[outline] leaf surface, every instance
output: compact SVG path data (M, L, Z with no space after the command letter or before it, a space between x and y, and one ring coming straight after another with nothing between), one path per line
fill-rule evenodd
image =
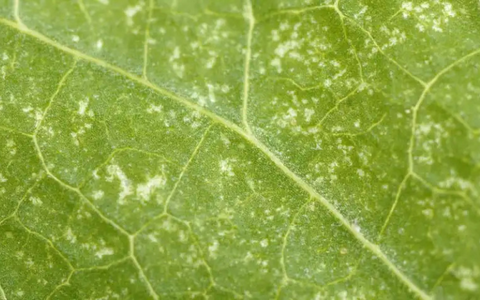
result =
M380 2L371 0L307 1L76 0L0 1L0 299L464 299L480 298L480 202L478 193L480 150L480 70L480 15L477 1Z

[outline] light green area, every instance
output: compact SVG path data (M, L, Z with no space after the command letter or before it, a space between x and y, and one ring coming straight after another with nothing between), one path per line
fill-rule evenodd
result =
M1 300L5 300L6 298L5 294L1 286L0 287L0 298Z
M88 0L0 1L0 299L475 299L480 298L480 101L480 13L478 1L388 1L353 0L295 1Z

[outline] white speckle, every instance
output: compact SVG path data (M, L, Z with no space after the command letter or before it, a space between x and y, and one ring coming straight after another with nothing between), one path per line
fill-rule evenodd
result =
M180 49L177 45L174 50L172 55L170 56L169 61L171 62L179 58L180 58Z
M360 233L361 232L361 228L358 224L358 222L355 218L353 225L352 226L355 231Z
M208 89L209 93L209 98L210 102L215 103L216 101L214 90L214 86L210 84L207 84Z
M68 228L65 234L65 236L66 240L70 242L71 243L75 243L77 241L77 237L73 234L73 232L71 228Z
M436 32L443 32L442 26L449 24L450 19L456 17L457 13L455 12L451 3L444 1L437 0L432 3L424 2L419 5L415 5L411 2L406 2L402 3L401 9L403 10L403 18L407 19L408 18L412 17L418 20L418 22L415 26L420 32L424 32L426 28L430 28Z
M96 45L97 49L100 49L98 50L102 49L103 45L103 42L100 38L98 41L97 39Z
M3 175L3 174L0 173L0 183L4 183L8 181Z
M275 50L275 54L281 58L283 58L287 52L288 53L290 51L299 47L299 43L295 41L287 41L287 42L280 44L279 44Z
M230 163L231 159L227 159L219 161L220 171L222 174L226 174L231 177L235 175L232 169L232 167Z
M428 218L432 218L433 216L433 210L431 209L426 209L422 210L422 213Z
M453 271L456 277L461 279L460 284L461 289L468 291L476 291L478 288L477 280L479 275L480 275L479 269L477 267L473 267L473 269L468 268L461 266L459 268Z
M27 268L31 268L34 264L33 260L30 258L28 258L25 262L25 266L26 264Z
M444 210L442 215L447 218L451 218L452 214L451 215L451 211L449 207L446 207Z
M211 55L209 59L207 60L206 67L208 69L212 69L216 62L217 56L217 55L214 51L210 51L209 54Z
M444 8L443 10L445 14L451 17L455 17L456 15L456 13L454 12L452 8L452 4L447 2L445 3L444 4Z
M75 145L78 146L79 146L79 142L77 136L79 135L75 132L71 132L70 134L72 138Z
M133 21L133 17L141 10L142 6L141 5L137 5L135 6L129 6L124 12L127 18L127 24L128 26L132 26L134 22Z
M161 228L169 232L173 232L177 230L177 226L173 223L172 223L170 219L166 219L162 222L161 227Z
M106 178L106 180L111 182L112 181L114 176L117 177L120 182L120 185L121 191L119 195L118 202L121 205L125 204L125 203L124 199L128 196L132 194L132 190L130 181L125 174L118 165L111 165L107 167L107 171L110 176Z
M36 197L32 197L34 196L30 197L29 199L32 203L33 205L37 206L41 206L43 203L40 198Z
M406 2L402 3L402 9L407 11L411 11L413 8L413 3L411 2Z
M89 103L89 98L87 97L85 101L79 101L79 107L78 114L80 115L84 115Z
M260 241L260 245L264 248L268 246L269 244L268 240L266 239L262 239L264 240Z
M462 278L460 285L463 290L472 291L476 291L478 287L478 285L474 282L472 278L466 277L468 278Z
M172 55L170 56L169 61L172 63L172 67L174 71L178 77L182 78L185 70L185 66L176 62L180 57L180 49L177 45L174 50Z
M12 155L15 155L17 152L17 148L14 140L7 140L7 147L10 151L8 152ZM0 184L2 182L1 178L0 180Z
M357 171L357 173L360 177L364 177L365 176L365 172L361 169L357 169L356 173Z
M225 84L221 86L221 91L224 93L228 93L230 91L230 87L227 85Z
M420 31L418 32L424 32L425 30L425 28L423 24L418 23L415 27Z
M285 31L285 30L290 28L290 25L286 22L284 22L280 24L280 29L281 31Z
M422 134L426 134L425 135L429 134L434 124L430 123L426 124L420 124L418 127L418 132Z
M136 191L137 195L143 199L145 201L149 201L150 199L151 194L157 189L166 185L166 180L164 177L157 175L147 181L146 183L138 185Z
M272 40L275 41L279 41L280 39L279 33L278 30L272 30L271 32Z
M305 109L304 112L305 119L308 123L309 122L311 121L311 117L314 115L315 111L311 109Z
M249 250L244 258L244 261L249 261L253 259L254 258L251 252Z
M155 243L158 243L158 240L154 234L148 234L147 237L149 240Z
M104 255L105 256L113 255L114 254L114 250L111 248L103 248L101 249L95 253L95 256L100 259L102 259Z
M211 257L215 257L218 250L219 245L218 241L214 241L213 244L208 247L209 255Z
M278 73L281 73L282 71L282 67L280 59L278 57L274 59L273 59L270 64L271 66L276 67Z
M92 196L94 200L98 200L102 198L103 198L104 194L104 192L100 190L98 190L94 192Z
M127 17L130 18L134 17L141 9L141 6L139 5L135 5L137 6L131 6L127 7L127 8L124 12Z
M193 42L190 44L190 47L194 50L198 49L200 47L200 43L197 41Z
M439 21L438 20L434 20L433 22L432 29L437 32L443 32L443 29L439 26L441 25Z
M75 35L72 36L72 41L75 42L79 42L80 39L79 36Z
M295 109L291 108L289 108L287 112L288 114L286 115L290 118L295 118L297 115L297 113Z
M147 41L148 44L151 45L156 45L157 44L157 40L150 38L148 38Z
M147 110L148 114L149 112L150 114L155 112L158 113L162 112L163 108L163 106L162 105L158 105L150 104L150 106Z
M221 135L220 137L222 141L227 147L231 144L231 142L227 137L222 134Z

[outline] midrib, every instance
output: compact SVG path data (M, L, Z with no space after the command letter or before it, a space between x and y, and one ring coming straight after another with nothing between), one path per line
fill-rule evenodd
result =
M6 19L0 18L0 23L24 33L75 57L95 64L124 76L129 79L153 90L180 103L185 106L200 112L214 121L222 125L238 134L265 154L280 170L300 187L311 195L327 208L334 217L336 217L351 234L370 251L382 261L394 275L414 293L422 299L432 299L429 295L412 282L400 269L396 267L382 251L379 246L368 240L365 236L355 229L352 225L333 204L322 196L311 186L299 176L292 171L265 145L254 136L232 122L186 99L156 85L145 79L100 59L88 55L76 50L63 45L51 39L36 31L30 29L24 25Z

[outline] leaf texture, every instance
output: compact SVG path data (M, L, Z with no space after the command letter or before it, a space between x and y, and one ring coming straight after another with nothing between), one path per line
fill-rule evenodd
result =
M476 299L480 297L480 202L479 198L480 126L480 12L477 1L461 0L448 1L298 0L209 0L74 0L0 0L0 299Z

